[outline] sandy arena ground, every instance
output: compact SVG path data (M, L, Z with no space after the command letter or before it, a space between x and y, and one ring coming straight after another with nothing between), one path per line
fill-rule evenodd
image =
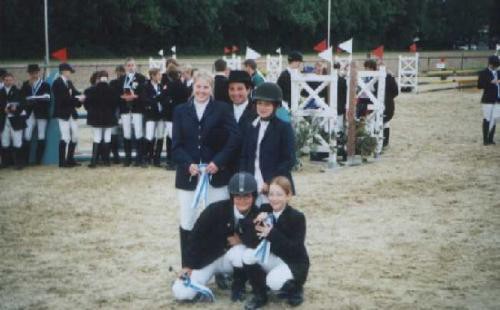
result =
M294 174L299 194L293 200L292 205L305 212L308 221L307 246L311 260L310 274L306 284L304 309L499 309L500 301L500 137L497 146L482 147L479 93L452 90L418 95L402 94L397 99L396 116L392 124L391 145L379 162L324 173L319 165L307 164L303 170ZM35 167L18 172L11 170L0 170L0 309L13 309L240 309L243 305L230 303L227 292L214 289L219 301L210 305L184 305L173 301L170 286L175 276L168 268L180 269L177 205L173 183L174 173L162 169L114 168L61 170L54 167ZM272 303L267 309L285 309L286 304Z

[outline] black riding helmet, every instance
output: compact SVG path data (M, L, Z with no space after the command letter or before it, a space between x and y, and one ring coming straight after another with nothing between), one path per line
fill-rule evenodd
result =
M256 88L253 94L252 98L254 102L258 100L267 101L269 101L275 103L279 106L280 106L282 101L283 95L281 88L277 84L269 82L264 82Z
M251 193L255 196L257 195L257 184L254 176L246 172L240 172L233 175L230 180L228 186L229 193L231 196L238 195L243 195Z

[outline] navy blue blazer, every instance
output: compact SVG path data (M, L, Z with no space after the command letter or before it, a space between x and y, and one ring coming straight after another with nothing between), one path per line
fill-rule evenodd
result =
M75 96L82 94L73 86L72 81L68 80L66 85L62 77L59 77L53 81L52 88L51 88L55 104L54 113L54 117L60 119L67 120L71 117L76 120L78 117L77 110L75 110L83 105L79 101Z
M48 99L26 100L26 108L27 116L28 118L32 111L37 119L49 119L50 102L50 98ZM25 81L22 86L21 91L22 95L24 99L29 96L51 94L50 86L46 81L42 81L35 93L33 93L34 89L33 89L32 85L30 85L29 81Z
M271 242L271 252L282 259L289 267L298 285L302 287L307 278L310 263L307 251L305 246L306 228L306 220L303 213L287 205L274 225L266 239ZM263 204L260 209L261 212L272 212L272 207L268 204Z
M190 164L208 163L214 162L220 170L211 178L210 183L213 187L221 187L227 185L231 176L231 172L226 165L237 155L236 153L239 146L240 134L231 109L227 103L219 102L212 99L208 103L200 122L197 117L193 99L191 99L185 104L181 104L175 108L173 122L173 135L172 144L173 160L177 163L176 176L176 188L187 190L195 190L197 183L197 177L191 177L189 170Z
M166 98L165 92L161 84L158 84L156 90L151 81L147 81L140 95L140 99L143 103L144 107L144 111L145 121L158 121L162 119L163 113L165 108Z
M26 105L23 101L22 95L20 91L14 84L10 89L8 93L5 88L0 89L0 131L3 131L7 117L9 120L13 129L16 130L21 130L26 128L26 116L21 115ZM11 113L13 115L8 117L5 109L9 103L14 102L18 104L15 112Z
M277 176L284 176L289 178L293 185L293 180L291 175L291 171L294 166L296 161L295 152L295 139L293 130L290 124L285 122L274 116L272 117L262 140L260 148L260 167L264 181L269 184L272 179ZM255 174L255 165L257 142L260 125L254 127L252 123L246 129L243 138L243 144L240 161L240 171L244 171Z
M493 73L487 68L479 72L478 83L478 88L483 89L483 93L481 99L481 103L491 103L500 102L500 98L498 96L498 89L496 85L491 83L493 79ZM500 80L500 71L497 71L497 76Z

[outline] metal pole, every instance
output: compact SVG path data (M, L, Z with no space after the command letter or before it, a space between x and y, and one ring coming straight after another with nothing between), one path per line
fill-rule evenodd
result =
M48 6L47 1L49 0L44 0L44 18L45 38L45 71L47 74L49 63L49 46L48 27Z
M331 0L328 0L328 17L327 34L327 46L329 49L330 45L330 29L331 11Z

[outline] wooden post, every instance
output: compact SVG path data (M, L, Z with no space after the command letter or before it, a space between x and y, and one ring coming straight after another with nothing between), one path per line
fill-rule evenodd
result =
M355 118L357 99L356 93L357 87L357 72L356 65L353 60L350 64L350 69L349 92L349 102L347 116L347 123L348 127L347 132L347 150L348 160L355 155L356 135L356 125Z

